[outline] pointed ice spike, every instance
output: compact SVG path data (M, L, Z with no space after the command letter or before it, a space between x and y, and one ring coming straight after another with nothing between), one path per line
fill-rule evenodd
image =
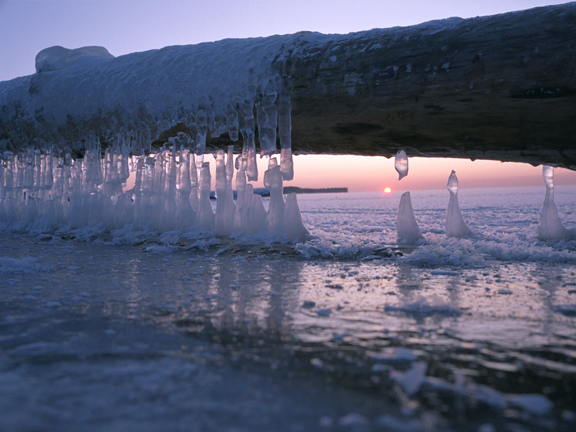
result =
M471 232L464 221L459 207L458 196L458 181L454 169L450 176L447 184L447 188L450 193L450 197L446 215L446 237L462 237L470 235Z
M413 243L423 238L414 214L410 196L410 192L405 192L401 197L397 219L397 237L399 242Z
M569 237L576 237L576 233L565 228L560 220L554 200L554 181L553 183L554 168L550 166L543 166L543 176L546 187L546 193L544 202L539 216L538 237L541 240L563 239Z
M395 160L395 168L399 175L399 180L400 180L408 174L408 159L405 151L403 150L399 150L396 155Z
M298 205L296 193L291 193L286 196L285 217L284 225L286 234L289 241L295 241L304 242L310 234L303 223L301 212Z

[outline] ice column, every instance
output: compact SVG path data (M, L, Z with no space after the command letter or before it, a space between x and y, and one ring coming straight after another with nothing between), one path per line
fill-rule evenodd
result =
M279 98L278 132L281 149L280 163L282 176L285 181L293 180L294 174L292 153L291 132L291 117L290 96L288 90L284 88L280 93Z
M284 222L284 215L285 205L283 197L283 182L280 167L277 162L275 157L270 160L269 168L264 175L264 186L270 190L270 198L268 216L268 232L276 232L282 229Z
M405 151L403 150L399 150L396 155L395 160L395 168L399 175L399 180L400 180L408 174L408 159Z
M231 235L234 229L234 212L235 208L231 183L233 174L233 165L232 158L233 146L229 146L228 151L228 164L225 164L225 158L223 150L218 151L216 157L216 190L217 204L215 220L216 236L225 237Z
M454 170L453 169L448 179L447 188L450 194L450 197L446 217L446 237L462 237L470 235L472 233L464 221L459 207L458 196L458 180Z
M204 162L200 171L199 192L199 204L198 217L200 226L205 229L211 229L213 226L215 217L210 200L211 178L210 170L208 162Z
M543 165L543 176L546 187L545 199L540 213L540 217L538 229L538 238L541 240L562 239L568 237L576 237L576 232L572 232L564 227L558 215L557 209L554 200L554 185L553 181L554 167Z
M397 235L398 241L409 243L413 243L423 238L414 214L411 199L410 192L406 192L402 194L399 207L397 219Z

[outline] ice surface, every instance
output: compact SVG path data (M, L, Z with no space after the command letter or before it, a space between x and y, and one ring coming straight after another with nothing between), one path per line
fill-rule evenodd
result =
M415 217L411 201L410 192L406 192L402 194L399 206L397 218L397 238L399 242L413 243L419 240L423 239L421 232Z
M408 175L408 159L405 151L403 150L399 150L396 155L395 160L395 168L399 175L399 181L403 178Z
M447 188L450 194L450 197L446 215L446 235L449 237L464 237L472 234L464 221L459 207L458 196L458 180L455 171L453 170L448 178Z
M543 165L543 176L546 187L545 199L540 212L540 216L538 228L538 238L541 240L552 240L576 237L576 230L570 230L566 229L560 220L554 199L554 183L553 179L554 171L554 167Z

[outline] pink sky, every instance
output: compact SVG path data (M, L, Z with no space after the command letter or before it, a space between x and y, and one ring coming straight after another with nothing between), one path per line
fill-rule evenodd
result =
M311 155L303 155L294 157L295 177L293 181L285 182L285 186L293 186L313 188L348 187L350 192L381 191L386 187L397 190L444 189L452 169L456 171L461 188L531 186L544 185L542 177L542 166L534 167L528 164L507 162L461 159L415 158L409 158L409 175L400 181L394 167L394 158L353 156ZM555 168L555 185L576 185L576 172L567 169ZM264 159L258 159L259 165L260 181L255 183L255 187L263 187L261 180L267 165ZM213 158L209 156L204 160L212 162Z

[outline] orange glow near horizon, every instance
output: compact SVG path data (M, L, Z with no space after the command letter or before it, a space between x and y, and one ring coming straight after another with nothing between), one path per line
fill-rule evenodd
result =
M394 168L394 158L358 156L312 155L294 156L294 180L284 185L311 188L347 187L350 192L381 191L386 187L399 191L410 190L444 189L452 169L456 171L461 188L536 186L543 185L542 166L535 167L526 163L505 162L484 160L425 158L414 157L409 159L409 175L398 182L398 175ZM568 169L555 168L555 185L576 185L576 172ZM261 174L265 169L265 164L259 166Z
M389 187L387 187L384 189L384 193L391 193L391 188Z

